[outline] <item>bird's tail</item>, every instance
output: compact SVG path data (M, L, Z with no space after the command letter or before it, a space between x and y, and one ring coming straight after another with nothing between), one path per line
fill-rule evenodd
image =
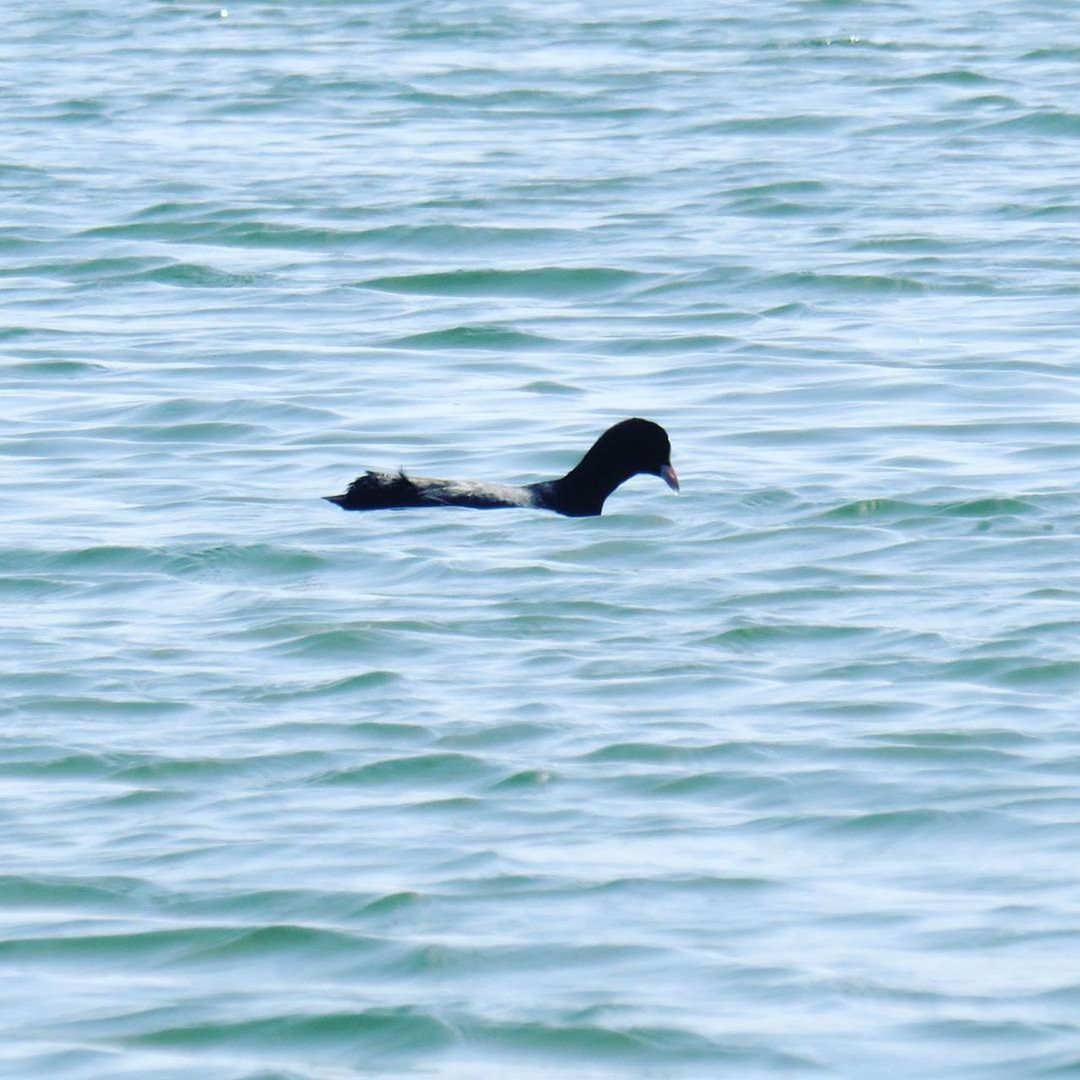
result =
M354 481L342 495L323 497L328 501L346 510L361 510L399 508L422 505L420 492L415 483L402 472L393 475L369 471Z

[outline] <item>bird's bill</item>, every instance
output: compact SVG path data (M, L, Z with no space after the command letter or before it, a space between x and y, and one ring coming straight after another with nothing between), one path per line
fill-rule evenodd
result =
M680 488L678 477L673 467L669 464L664 464L660 470L660 476L673 491L679 492Z

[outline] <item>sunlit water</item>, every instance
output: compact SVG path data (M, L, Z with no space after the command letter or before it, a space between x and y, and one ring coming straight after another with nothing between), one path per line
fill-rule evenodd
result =
M1033 3L463 3L59 3L2 6L0 150L4 482L0 879L0 1070L21 1080L447 1078L1063 1077L1080 1071L1080 797L1079 477L1080 8ZM683 496L644 476L615 493L602 519L457 510L345 514L321 500L368 467L516 482L560 474L614 418L648 415L670 430Z

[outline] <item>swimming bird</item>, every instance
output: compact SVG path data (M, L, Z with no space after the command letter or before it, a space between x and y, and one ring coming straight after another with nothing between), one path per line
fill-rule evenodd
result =
M621 421L603 433L575 467L563 477L522 486L439 479L369 471L354 481L342 495L324 497L344 510L362 510L438 506L460 506L480 509L497 508L537 508L575 517L600 515L607 496L632 476L643 473L661 477L674 492L679 490L678 477L670 461L670 441L664 429L654 422L637 417Z

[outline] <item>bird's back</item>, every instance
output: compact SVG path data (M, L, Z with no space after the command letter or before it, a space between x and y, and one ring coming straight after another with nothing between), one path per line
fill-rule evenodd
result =
M331 502L347 510L365 510L433 506L459 506L482 509L487 508L536 507L538 504L532 491L528 487L408 476L403 472L392 474L368 471L352 483L343 495L325 497Z

